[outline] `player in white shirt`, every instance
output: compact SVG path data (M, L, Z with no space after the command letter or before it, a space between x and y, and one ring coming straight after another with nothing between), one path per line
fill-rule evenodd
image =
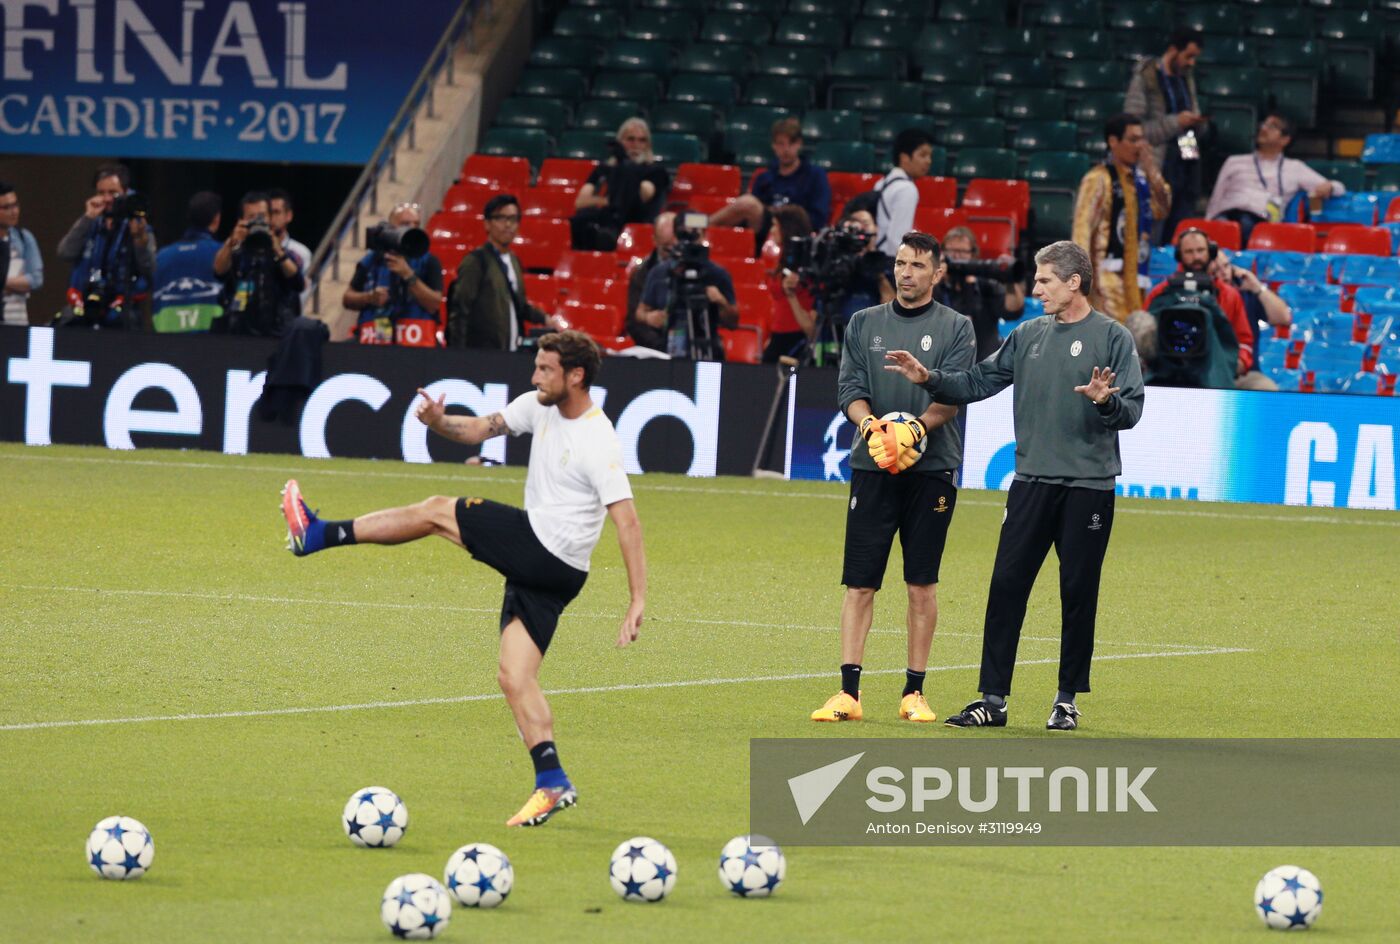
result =
M323 520L309 511L294 479L283 489L283 509L291 548L298 557L345 544L395 545L437 534L457 544L507 578L502 609L498 680L537 772L535 791L506 825L537 826L577 801L577 792L561 766L554 742L552 712L538 681L539 669L563 609L581 590L606 517L613 519L628 577L631 600L617 637L619 648L636 640L642 620L646 587L646 562L641 531L615 430L601 409L593 404L588 390L602 360L599 348L585 333L563 330L540 338L532 381L535 390L515 398L504 411L484 417L446 415L442 396L436 402L421 388L417 418L444 438L473 446L497 435L533 433L525 490L525 510L480 498L431 497L415 505L379 511L344 521Z

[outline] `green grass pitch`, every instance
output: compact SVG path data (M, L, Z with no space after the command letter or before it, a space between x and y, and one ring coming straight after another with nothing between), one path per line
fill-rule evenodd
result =
M567 613L545 666L562 756L582 799L543 829L508 831L502 824L529 792L531 767L494 683L499 577L444 541L333 552L298 561L285 551L277 489L295 475L312 505L337 518L446 493L521 502L523 470L7 445L0 448L4 526L0 533L0 774L6 811L0 860L0 941L379 942L378 896L393 876L418 870L439 876L450 851L469 840L497 843L513 858L518 885L499 910L456 910L443 941L1031 941L1266 941L1250 902L1255 881L1271 866L1294 862L1318 873L1327 901L1315 933L1333 941L1393 941L1400 932L1400 850L1369 848L1048 848L790 849L787 882L770 901L733 899L715 878L720 845L747 829L747 755L750 736L957 738L958 732L895 721L900 675L871 673L865 684L866 722L835 730L805 720L836 687L838 587L845 492L841 485L649 476L633 479L651 567L647 617L639 643L621 652L612 646L628 597L612 528L601 539L587 588ZM1083 697L1083 737L1400 736L1400 518L1393 514L1120 500L1102 591L1094 693ZM1001 510L1001 495L963 492L944 559L929 701L943 717L974 696L982 614ZM1039 737L1054 688L1059 615L1053 554L1032 600L1008 734ZM607 856L619 841L643 833L669 844L680 862L677 890L661 905L622 904L606 883ZM156 839L154 868L137 882L102 882L86 867L81 849L92 823L117 811L142 819ZM352 848L337 821L347 796L368 783L395 788L412 813L407 837L390 851ZM903 596L896 577L878 599L867 671L904 667ZM39 722L154 718L106 724L35 726ZM1299 797L1299 816L1328 797Z

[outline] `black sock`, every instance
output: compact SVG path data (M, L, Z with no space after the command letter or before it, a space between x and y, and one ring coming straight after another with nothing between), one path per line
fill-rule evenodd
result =
M853 698L859 700L860 678L862 667L858 664L841 664L842 690Z
M553 741L543 741L528 749L537 774L550 770L561 769L561 764Z
M1058 703L1065 703L1073 705L1075 701L1075 697L1076 693L1072 692L1067 692L1063 690L1058 690L1055 701Z
M354 532L354 523L352 519L343 521L332 521L328 520L321 522L324 526L324 541L326 549L344 545L353 545L357 543Z
M905 696L918 692L922 692L926 675L926 671L916 671L906 668L906 683L902 694Z
M1006 702L1006 697L1001 695L984 693L984 699L988 705L999 710L1005 708Z

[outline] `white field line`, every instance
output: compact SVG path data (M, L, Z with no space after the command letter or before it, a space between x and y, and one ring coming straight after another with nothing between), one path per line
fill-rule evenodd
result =
M263 717L344 712L393 708L466 703L502 699L500 692L471 695L333 705L113 718L25 722L0 725L0 732L158 722ZM555 689L544 693L553 696L771 682L805 680L830 677L830 669L819 672L745 677L698 679ZM1248 653L1256 650L1240 648L1209 648L1183 651L1117 654L1096 657L1096 662L1122 660ZM980 668L980 664L930 666L928 672L966 671ZM1058 657L1019 661L1020 666L1058 664ZM903 669L866 671L865 675L901 674Z
M29 455L0 453L0 460L50 461L270 473L281 475L342 476L360 479L372 478L451 482L459 485L473 480L470 472L456 474L399 472L383 470L344 470L317 467L326 460L305 459L297 466L248 465L230 461L226 463L64 456ZM1164 508L1126 506L1115 509L1118 514L1216 519L1220 520L1400 527L1400 515L1384 518L1356 517L1321 514L1281 514L1196 510L1179 506ZM847 495L837 492L804 491L797 487L782 490L768 489L724 488L712 486L647 484L643 477L633 477L634 491L669 492L731 496L847 501ZM524 482L523 476L492 475L474 480L484 484ZM978 507L1002 507L1005 501L961 498L960 503Z
M207 592L71 586L13 584L0 583L0 588L46 593L86 593L141 597L167 597L239 603L285 605L336 606L403 611L438 611L498 615L499 607L474 607L446 604L300 598L232 593L224 594ZM647 622L683 625L698 625L836 633L837 626L733 620L647 616ZM1096 639L1096 644L1137 648L1151 648L1191 650L1200 649L1203 644L1195 644L1137 641L1119 641ZM570 619L608 620L617 618L617 614L609 613L570 612ZM958 638L982 638L981 633L961 633L944 631L937 635ZM1059 637L1022 635L1021 639L1036 642L1060 642ZM903 635L907 630L892 628L871 628L873 633Z

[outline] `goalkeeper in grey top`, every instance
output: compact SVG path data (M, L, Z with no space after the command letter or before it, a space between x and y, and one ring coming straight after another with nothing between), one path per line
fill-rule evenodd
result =
M1143 380L1131 335L1119 322L1092 308L1087 298L1094 272L1087 254L1073 242L1059 241L1037 252L1034 297L1042 299L1046 315L1018 325L998 352L969 370L929 369L908 351L890 351L885 369L912 381L941 403L963 404L988 398L1014 383L1015 471L1006 506L987 604L979 687L983 695L945 723L955 727L1004 726L1018 642L1031 589L1051 545L1059 556L1062 632L1058 690L1046 728L1072 731L1079 722L1075 694L1088 691L1100 575L1113 521L1116 476L1122 471L1117 432L1132 428L1141 417L1144 401Z
M842 581L846 588L841 615L841 689L810 716L816 722L861 720L860 679L864 645L872 623L875 593L880 589L896 531L900 535L907 592L908 661L898 717L907 722L936 722L924 694L924 682L937 616L936 593L940 563L957 496L957 471L963 459L957 407L937 404L927 392L883 370L885 353L901 347L916 352L908 356L922 368L960 370L973 366L976 336L970 320L933 300L933 288L945 273L937 239L912 230L903 236L894 261L896 297L892 302L856 312L846 330L838 385L839 406L858 429L850 451L851 485L847 516ZM881 416L905 413L910 418L886 421Z

